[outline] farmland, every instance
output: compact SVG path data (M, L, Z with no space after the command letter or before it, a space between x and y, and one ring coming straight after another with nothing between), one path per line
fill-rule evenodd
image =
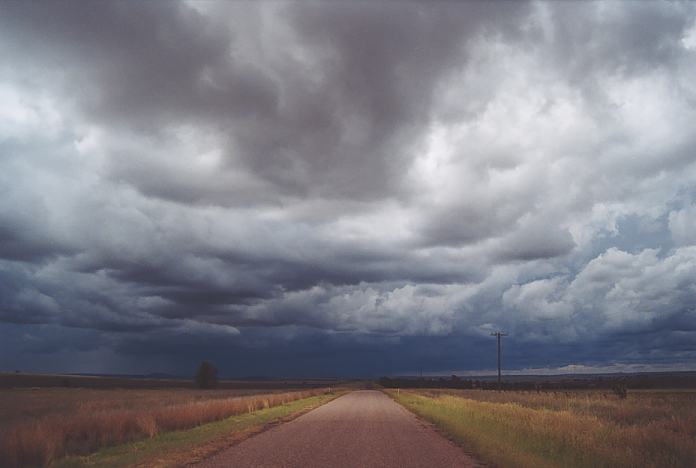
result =
M165 389L38 388L0 389L0 461L9 466L46 465L66 455L85 455L106 447L154 437L161 433L188 429L233 416L275 407L330 392L328 388L284 389L242 389L198 390L181 388Z
M191 382L176 380L171 388L163 388L161 380L119 378L110 381L94 377L78 377L68 386L0 388L0 466L124 466L156 464L179 465L201 461L276 422L286 420L321 405L346 392L334 390L362 387L366 382L306 381L268 381L227 381L227 387L210 390L193 389ZM696 389L629 389L626 397L611 389L526 391L443 388L390 388L383 391L408 409L432 423L481 462L502 467L693 467L696 456ZM375 393L358 392L352 396L356 404L336 403L333 408L346 407L334 415L347 424L373 424L392 401L377 401ZM309 460L317 453L337 457L338 449L366 443L364 439L326 427L302 444ZM408 421L393 419L394 428L381 427L373 437L391 441L376 448L375 456L386 456L402 439L389 439L394 434L403 434ZM298 427L295 423L283 432L287 437L277 441L293 449L287 453L300 453L292 444ZM58 376L33 377L29 381L56 385ZM413 434L414 444L419 443L431 436ZM313 385L333 384L333 389ZM262 449L254 456L266 456ZM326 447L335 447L324 454Z
M696 459L696 390L659 390L631 391L624 400L610 392L597 391L549 392L462 390L441 389L387 390L394 399L423 418L432 422L466 449L474 453L484 461L500 466L531 467L693 467Z

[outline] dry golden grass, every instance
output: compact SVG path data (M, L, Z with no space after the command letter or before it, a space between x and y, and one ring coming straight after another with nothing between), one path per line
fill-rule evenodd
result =
M559 392L555 393L430 390L389 392L399 401L412 410L435 423L485 460L502 466L529 467L696 467L696 392L632 392L626 400L621 400L610 394L597 392Z
M87 454L104 447L150 437L162 432L186 429L232 416L278 405L327 392L327 389L251 394L247 391L147 390L38 389L34 390L7 390L0 393L0 466L46 466L56 459L69 454Z

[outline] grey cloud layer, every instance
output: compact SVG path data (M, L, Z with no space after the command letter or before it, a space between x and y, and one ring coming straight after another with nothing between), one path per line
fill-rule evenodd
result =
M696 13L689 3L306 3L54 3L10 2L0 5L0 179L0 319L6 323L59 325L116 334L110 345L124 353L137 331L165 342L179 335L211 337L261 349L280 337L258 341L244 336L272 326L301 343L308 338L297 329L316 328L329 343L339 335L397 338L463 336L474 341L496 327L508 328L522 344L573 345L634 332L652 337L629 348L623 357L669 355L671 335L694 335L696 181L696 106ZM641 219L643 235L628 229L628 219ZM695 351L681 349L674 360L686 361ZM339 349L360 347L358 340Z

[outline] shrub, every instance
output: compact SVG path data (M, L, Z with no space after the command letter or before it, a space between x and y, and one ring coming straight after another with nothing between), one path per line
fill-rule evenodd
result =
M612 389L613 393L620 399L625 399L627 398L627 394L628 392L626 386L621 384L617 384L612 387Z

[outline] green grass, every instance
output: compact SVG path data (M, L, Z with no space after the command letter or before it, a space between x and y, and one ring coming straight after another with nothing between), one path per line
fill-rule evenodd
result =
M202 425L189 430L166 432L148 439L108 448L87 456L73 456L58 460L55 466L60 468L93 466L106 467L118 467L139 465L158 466L180 465L182 461L188 461L191 452L207 444L217 444L218 449L224 447L224 441L236 433L257 430L269 423L321 405L336 397L334 393L298 400L278 406L259 410L249 413ZM202 454L207 454L204 448Z
M692 396L672 396L674 405L664 405L664 398L642 396L626 400L587 394L578 395L532 394L528 392L464 392L452 394L428 391L387 391L393 398L410 410L435 424L461 445L487 462L504 467L654 467L693 467L696 459L696 420L693 409L688 410L681 407L685 399L692 401Z

